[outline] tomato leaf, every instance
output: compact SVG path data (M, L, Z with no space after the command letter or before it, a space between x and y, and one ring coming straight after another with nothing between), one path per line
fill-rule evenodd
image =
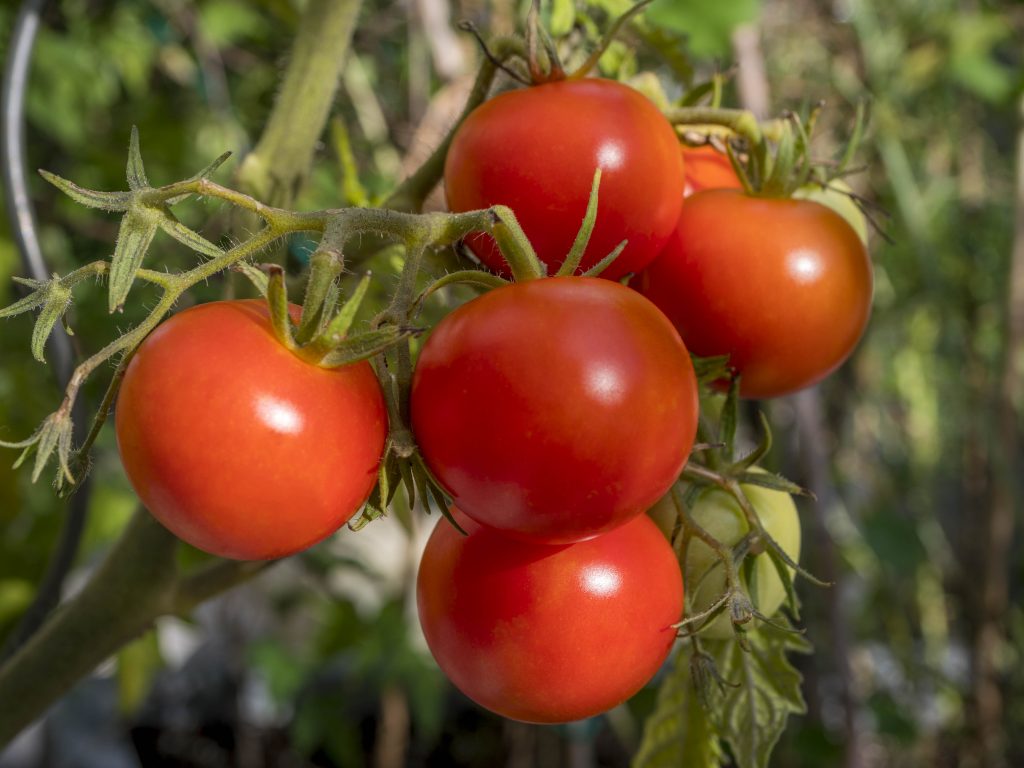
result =
M731 34L737 26L756 20L760 10L760 0L735 0L731 2L720 2L716 0L660 0L652 5L645 17L649 23L687 36L688 46L693 55L700 57L712 57L726 55L730 50Z
M709 695L716 731L729 745L739 768L767 768L772 750L783 731L790 714L803 714L807 709L801 693L802 677L786 657L788 652L811 653L811 645L800 635L764 624L746 634L749 652L744 651L735 640L705 641L702 648L714 658L718 670L724 678L740 683L737 687L726 686L710 688ZM782 616L772 619L784 627L788 625Z
M702 705L691 675L690 661L692 654L692 645L688 643L680 647L673 662L673 666L660 687L655 710L647 720L641 745L633 763L633 768L674 768L684 765L690 768L717 768L723 764L725 755L712 723Z

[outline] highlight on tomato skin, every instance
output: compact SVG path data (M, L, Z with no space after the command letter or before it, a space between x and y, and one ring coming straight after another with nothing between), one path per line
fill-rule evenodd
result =
M619 283L593 278L554 276L495 289L453 311L436 326L420 352L413 378L410 403L411 422L418 446L430 470L466 514L509 535L549 543L569 543L602 534L642 513L667 491L685 465L696 433L698 410L697 384L691 360L674 327L652 303Z
M206 552L235 559L258 560L282 557L307 548L333 533L358 511L374 487L388 429L386 409L378 380L367 362L334 369L321 368L304 361L280 344L273 335L265 302L249 300L207 303L186 309L161 324L138 349L126 371L115 412L118 447L129 480L147 509L178 537Z
M633 696L654 676L672 649L683 607L683 579L674 551L655 525L643 515L600 537L572 545L542 545L510 539L451 510L468 535L462 535L447 520L440 519L428 541L418 573L417 600L420 621L432 655L455 686L481 706L510 719L536 723L563 723L601 714Z
M687 199L673 236L658 259L630 283L671 319L691 352L700 356L730 355L730 364L741 376L740 395L747 398L770 398L789 394L819 382L848 359L866 327L870 312L873 282L872 267L865 245L849 223L832 209L810 200L756 197L740 191L719 189L699 192Z
M444 184L448 208L457 213L501 204L510 207L551 275L569 253L585 214L595 169L602 169L596 225L581 265L581 272L595 265L626 239L627 247L602 276L614 281L649 264L662 249L679 216L684 187L683 162L674 128L648 97L620 82L597 78L553 82L506 92L492 98L471 113L456 133L445 163ZM475 234L466 241L476 255L491 271L508 276L508 267L492 238Z

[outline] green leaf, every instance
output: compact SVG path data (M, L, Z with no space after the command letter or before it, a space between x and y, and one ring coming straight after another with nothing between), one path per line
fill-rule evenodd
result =
M159 670L163 667L163 659L155 630L151 631L123 648L117 653L117 680L119 709L122 713L129 714L135 711L148 694Z
M719 672L725 679L740 683L737 687L710 687L709 699L717 733L727 741L739 768L767 768L772 750L782 733L791 714L802 714L807 710L801 691L802 677L786 657L788 652L810 653L812 646L800 635L763 625L745 635L751 651L745 652L734 639L703 642L703 647L714 659ZM785 624L783 617L777 617L780 624Z
M111 261L108 302L108 311L113 312L122 306L130 290L148 249L160 224L160 217L150 210L139 207L130 209L122 220L114 254Z
M760 0L733 0L729 3L718 0L657 0L646 12L646 20L653 25L686 35L689 49L694 56L707 58L725 56L731 51L731 36L736 27L757 20L761 5Z
M551 35L556 39L566 35L571 31L574 23L576 13L574 0L552 0L549 27Z
M632 764L633 768L718 768L726 758L711 721L703 707L691 677L690 663L692 644L686 643L677 653L671 670L660 687L655 710L646 721L641 745Z

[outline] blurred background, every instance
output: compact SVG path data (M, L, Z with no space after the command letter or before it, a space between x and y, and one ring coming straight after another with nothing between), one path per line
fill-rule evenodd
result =
M648 27L671 44L672 58L630 52L636 36L612 48L600 65L607 76L655 70L671 96L739 63L725 100L767 115L826 101L818 147L827 156L850 129L857 101L870 98L870 127L850 184L889 214L877 218L888 239L873 234L876 287L872 322L854 358L821 388L764 405L777 434L771 466L817 492L819 503L801 502L805 566L836 585L829 590L798 583L812 656L798 658L809 713L792 720L771 764L786 767L1024 765L1024 552L1020 547L1024 314L1024 202L1018 145L1024 125L1024 3L969 0L657 0ZM475 707L446 682L422 644L411 599L416 557L433 520L401 514L338 536L201 608L191 620L161 619L155 631L119 652L0 757L1 768L48 766L620 766L627 765L654 700L655 685L607 716L565 727L536 727L506 722ZM91 188L122 189L130 125L139 125L149 178L159 184L186 177L229 148L240 158L260 134L303 3L299 0L53 0L43 16L27 89L28 162ZM461 108L479 60L477 45L454 24L469 18L489 34L510 33L525 17L525 5L511 0L365 0L332 120L296 208L312 209L358 202L339 158L347 136L366 192L381 195L431 150ZM37 590L67 512L44 481L35 486L0 455L0 642L12 631ZM0 440L25 438L60 399L53 367L36 364L29 355L30 318L0 321ZM117 219L77 205L33 175L30 181L46 261L59 273L112 253ZM73 590L88 576L136 507L108 428L98 442L85 534L66 588ZM100 289L80 288L71 319L76 350L93 352L142 315L138 307L112 319ZM0 221L0 305L17 297L10 277L23 271L6 218ZM203 202L189 211L190 223L214 240L229 228L224 206ZM0 54L5 56L19 3L0 4ZM600 20L629 6L618 0L580 0ZM165 239L152 252L173 267L192 258ZM300 265L310 244L294 240L287 258ZM85 389L90 411L96 408L105 380ZM223 287L212 283L195 300L215 298ZM389 280L386 260L374 272Z

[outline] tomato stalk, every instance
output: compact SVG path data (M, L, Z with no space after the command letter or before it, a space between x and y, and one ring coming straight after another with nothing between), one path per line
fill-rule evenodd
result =
M498 239L518 279L529 280L544 274L534 252L510 209L500 207L457 214L414 215L390 210L349 208L300 213L265 205L250 196L212 182L206 177L222 163L226 154L192 178L160 187L148 187L139 151L137 132L133 131L128 164L129 192L101 192L85 189L45 171L44 177L71 197L87 206L123 212L122 236L111 263L97 262L36 286L33 294L0 311L0 318L39 308L58 307L62 312L45 312L36 332L36 347L41 345L66 306L70 290L89 276L111 275L110 305L118 306L137 279L156 285L162 292L156 305L144 321L81 363L74 371L60 408L27 440L0 445L16 447L36 452L34 475L37 479L48 460L55 455L61 468L60 482L75 485L81 478L88 464L83 459L110 409L104 407L97 413L85 445L72 452L70 409L84 380L109 359L128 356L164 318L187 290L219 273L246 261L283 237L294 232L318 232L325 240L310 289L311 307L303 333L321 329L327 297L340 266L340 251L346 239L363 234L382 234L414 245L417 254L427 247L450 245L473 232L484 231ZM225 251L178 222L169 207L193 195L219 198L262 219L264 227L250 239ZM418 261L401 283L395 306L403 309L400 322L344 346L336 325L332 334L318 337L314 351L322 365L342 365L374 354L414 332L406 321L417 300L413 291ZM180 274L158 272L141 267L154 225L209 259ZM287 313L282 274L274 274L266 285L275 313L277 332L285 346L296 347ZM132 214L142 207L149 212L144 218Z

